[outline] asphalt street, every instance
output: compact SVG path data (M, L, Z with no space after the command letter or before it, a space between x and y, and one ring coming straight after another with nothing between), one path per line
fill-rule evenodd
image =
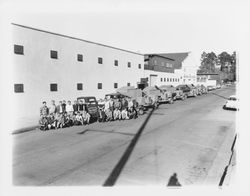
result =
M115 185L155 185L166 186L171 176L175 173L181 185L218 185L224 170L231 156L231 148L235 134L235 120L236 112L221 109L229 96L235 94L235 87L231 86L212 91L205 95L178 101L173 104L162 104L152 114L141 131L141 135L136 135L150 112L133 120L119 121L103 123L95 123L90 125L67 128L43 132L36 130L24 133L13 135L13 185L37 186L74 185L95 185L102 186L117 166L120 173L116 176ZM136 136L138 136L126 159L121 159Z

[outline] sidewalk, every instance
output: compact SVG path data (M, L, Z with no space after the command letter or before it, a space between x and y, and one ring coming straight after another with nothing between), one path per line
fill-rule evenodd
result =
M39 126L38 123L38 121L39 117L25 117L24 119L24 117L19 119L13 122L15 122L14 128L12 130L12 134L16 134L23 133L29 131L31 131L35 129Z

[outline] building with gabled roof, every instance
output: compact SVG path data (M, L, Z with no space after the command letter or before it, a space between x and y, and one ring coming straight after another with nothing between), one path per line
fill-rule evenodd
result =
M145 74L149 79L149 85L157 85L159 86L167 84L175 85L175 86L179 84L197 84L196 75L198 69L198 65L195 60L192 53L190 52L183 52L181 53L159 53L145 54L144 57L145 64L144 68L145 70Z

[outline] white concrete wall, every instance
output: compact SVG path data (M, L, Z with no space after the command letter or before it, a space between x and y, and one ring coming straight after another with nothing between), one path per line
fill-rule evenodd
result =
M216 86L217 82L216 80L208 80L201 82L197 82L197 84L202 85L206 86L204 87L211 86Z
M183 76L182 76L184 85L185 84L192 84L196 85L197 83L197 77L198 63L196 62L194 57L192 53L190 51L188 55L184 61L182 63L182 68L180 72L182 72Z
M174 73L160 72L149 70L144 70L144 75L145 79L147 76L150 80L150 75L157 75L157 78L155 83L157 86L166 85L171 85L176 86L180 84L181 82L180 78L179 76L181 75ZM178 79L179 77L179 82L174 81L170 82L170 81L171 80L167 81L167 78L171 78ZM165 77L166 81L164 83L164 79ZM161 78L163 79L161 82ZM150 84L150 81L149 82Z
M115 92L114 83L118 83L118 88L125 85L130 82L131 86L137 84L143 76L144 72L143 68L144 60L144 56L94 44L47 33L21 27L13 25L13 44L24 45L24 55L20 55L14 54L14 48L12 52L13 56L13 64L14 74L13 89L15 83L20 83L24 84L24 93L14 93L14 90L12 89L14 100L17 110L15 114L17 124L17 128L24 126L26 120L30 124L36 124L39 114L39 108L44 100L50 103L53 98L57 104L59 100L74 100L79 96L95 96L101 99L106 93ZM50 92L50 83L58 83L58 92ZM58 59L54 59L50 58L50 50L54 50L58 51ZM83 90L78 92L77 88L77 83L83 83ZM83 62L77 61L77 54L83 54ZM103 57L103 64L98 64L98 57ZM97 89L97 83L102 83L103 89ZM119 66L114 66L114 60L118 60ZM126 67L128 62L131 62L131 68ZM141 64L141 69L138 68L138 64Z

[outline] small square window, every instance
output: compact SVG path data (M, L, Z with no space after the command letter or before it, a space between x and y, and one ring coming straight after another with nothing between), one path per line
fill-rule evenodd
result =
M100 57L98 57L98 62L99 64L103 64L103 59Z
M50 91L57 91L57 84L56 83L52 83L51 85L50 83Z
M118 88L118 83L114 83L114 88Z
M20 93L24 92L24 85L22 84L14 84L14 92L16 93Z
M138 64L138 68L141 69L141 64Z
M102 89L102 83L98 83L98 89Z
M118 60L115 60L114 63L115 66L118 66Z
M14 53L17 54L23 55L24 53L24 47L21 45L14 45Z
M51 50L50 53L50 57L54 59L57 59L58 57L58 52L53 50Z
M83 55L82 54L78 54L77 56L77 60L81 62L83 61Z
M128 66L130 69L131 65L131 62L128 62Z
M127 86L130 86L130 83L127 83Z
M83 90L83 84L81 83L77 83L77 90Z

